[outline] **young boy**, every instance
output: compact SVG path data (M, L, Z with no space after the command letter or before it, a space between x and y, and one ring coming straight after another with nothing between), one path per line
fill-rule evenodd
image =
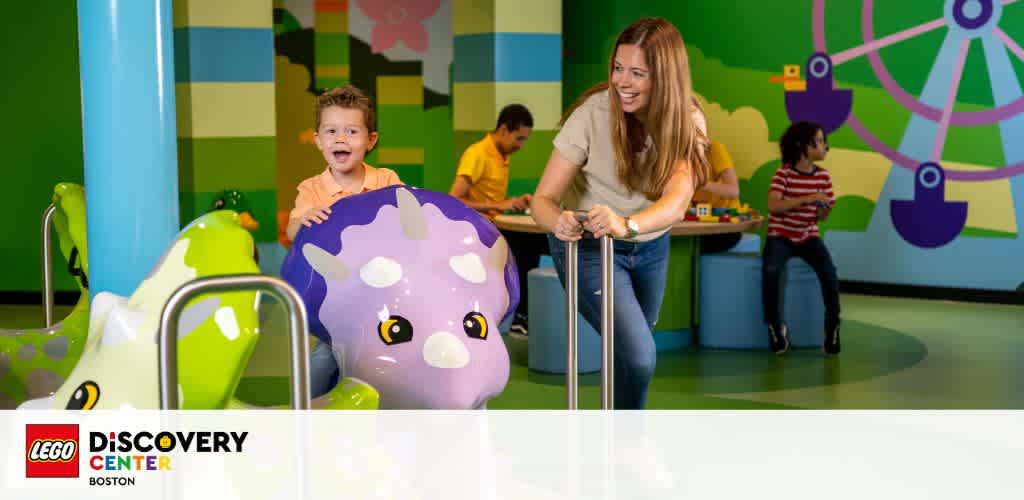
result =
M315 142L327 163L325 171L300 183L294 209L290 213L286 232L289 240L293 240L301 226L309 227L324 222L331 214L331 205L347 196L402 183L397 174L387 168L374 168L363 161L367 152L373 148L378 138L374 112L369 99L356 87L348 85L326 91L317 100ZM340 371L329 345L319 341L310 356L310 390L313 397L321 396L337 383Z
M315 142L327 163L325 171L300 183L294 209L290 213L286 233L292 241L302 225L310 228L313 223L320 224L328 218L331 212L330 206L343 197L392 185L402 183L395 171L384 168L374 168L363 161L367 152L372 150L378 139L374 113L369 99L356 87L348 85L323 92L317 99Z
M780 273L788 259L793 255L801 257L813 268L820 282L825 308L824 352L829 355L840 354L840 312L838 278L832 259L820 236L817 222L826 219L835 203L830 173L813 163L823 160L828 150L827 140L820 126L809 122L791 124L779 141L783 164L773 177L768 196L769 217L767 238L763 253L762 282L763 312L769 330L771 350L779 355L789 350L789 341L785 324L780 322L778 301Z

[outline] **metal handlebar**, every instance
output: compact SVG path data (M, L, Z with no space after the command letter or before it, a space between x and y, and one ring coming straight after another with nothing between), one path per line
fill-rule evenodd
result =
M160 408L164 410L175 410L179 408L178 391L177 343L178 335L178 319L187 302L200 294L224 291L258 290L267 292L283 303L289 318L291 362L291 405L293 409L305 410L312 408L309 390L309 345L306 338L307 312L303 301L296 291L283 280L269 276L254 274L205 277L185 283L171 294L161 312L158 340Z
M614 273L613 262L614 249L613 240L610 236L604 236L601 240L602 300L602 378L602 409L614 409L614 394L613 390L614 378L614 322L613 277Z
M52 232L53 225L52 220L56 210L55 204L50 204L45 210L42 217L41 230L41 254L42 270L43 292L43 301L45 321L45 326L49 327L53 325L54 304L54 292L52 270Z
M602 298L601 321L602 351L601 374L601 408L606 409L614 409L614 363L613 256L613 239L608 235L601 237L601 294ZM577 295L578 291L577 272L577 256L578 244L574 241L566 241L565 246L565 276L567 303L566 323L567 327L567 354L566 381L568 409L574 410L578 408L578 374Z

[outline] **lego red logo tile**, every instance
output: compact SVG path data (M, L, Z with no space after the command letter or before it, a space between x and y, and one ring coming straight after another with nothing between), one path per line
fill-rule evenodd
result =
M77 424L26 424L26 478L79 478L79 428Z

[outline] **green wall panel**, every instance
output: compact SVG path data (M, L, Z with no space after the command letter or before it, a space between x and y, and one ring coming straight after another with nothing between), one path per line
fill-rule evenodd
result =
M40 236L41 215L51 201L54 186L61 181L83 183L83 155L82 151L76 2L52 2L43 7L33 2L11 2L5 5L5 17L8 21L0 32L3 47L7 46L4 77L4 91L0 93L0 107L6 114L0 125L4 158L2 167L3 181L0 185L0 211L5 226L0 240L0 262L5 263L5 271L0 274L0 291L35 291L41 289ZM59 290L78 290L67 274L64 257L54 248L55 287Z
M183 191L217 191L229 188L239 189L243 191L276 189L276 137L230 137L228 138L178 138L179 188ZM202 165L201 172L196 172L196 165Z

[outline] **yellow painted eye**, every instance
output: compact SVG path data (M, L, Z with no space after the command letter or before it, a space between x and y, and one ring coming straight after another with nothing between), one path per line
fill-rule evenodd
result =
M84 382L75 390L67 404L66 409L71 410L90 410L96 405L100 396L100 388L95 382L89 381Z
M486 318L480 312L470 312L464 317L463 324L464 330L468 337L484 340L486 340L488 332L488 326Z
M411 341L413 337L413 328L410 322L402 316L392 315L386 320L378 323L378 333L382 341L387 345L392 345Z

